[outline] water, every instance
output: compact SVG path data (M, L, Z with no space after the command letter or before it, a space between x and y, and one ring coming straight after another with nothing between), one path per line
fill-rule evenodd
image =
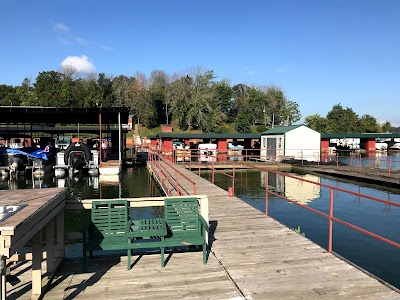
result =
M339 162L348 165L352 166L359 167L360 163L360 157L361 159L361 166L364 167L376 168L386 170L390 169L395 171L396 170L400 170L400 153L396 152L369 152L360 154L356 154L347 152L348 153L341 153L339 156Z
M400 288L400 249L363 234L338 223L334 223L333 230L333 251L339 254L391 284ZM400 208L377 202L342 192L334 191L334 216L345 221L400 243ZM324 217L269 194L269 215L280 222L293 229L298 229L309 239L326 249L328 248L328 220ZM294 199L303 204L323 212L329 215L329 203L330 189L301 181L291 178L269 173L269 186L273 191L290 199ZM237 171L235 182L235 195L247 203L265 213L265 172L255 171ZM400 191L395 189L386 189L375 186L347 181L328 179L319 176L307 174L303 175L295 174L308 180L361 193L395 202L400 204ZM226 190L231 186L231 179L221 174L215 173L215 184ZM201 174L205 178L211 181L211 172Z

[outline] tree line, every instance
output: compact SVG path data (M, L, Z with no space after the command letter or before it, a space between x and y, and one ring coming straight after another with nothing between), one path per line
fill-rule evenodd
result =
M86 77L79 77L72 65L60 71L48 71L40 72L33 83L31 79L25 78L20 86L0 85L0 105L59 107L128 107L133 117L134 122L141 124L149 128L153 128L163 124L173 124L183 130L199 130L206 133L223 133L228 123L238 132L250 132L252 127L260 132L277 125L289 125L299 121L301 117L299 106L296 102L289 100L282 89L274 85L260 86L241 84L231 85L229 80L217 80L213 70L204 70L199 67L192 68L184 72L170 75L162 70L153 70L148 78L138 71L134 76L110 76L103 73L93 74ZM363 128L364 132L380 132L382 128L376 127L377 123L375 118L367 115L360 118L350 109L343 109L339 104L324 118L316 114L305 118L306 125L321 132L346 132L350 130L357 132ZM348 121L351 126L339 128L343 121L336 123L334 119L342 116L350 117ZM357 125L353 124L354 119ZM357 126L362 123L362 127Z
M396 132L400 132L400 127L396 128L392 127L391 123L387 121L382 124L378 123L375 117L367 114L360 117L354 112L352 108L343 108L340 103L333 106L333 107L324 118L318 114L310 115L305 118L305 125L313 129L322 133L375 133Z

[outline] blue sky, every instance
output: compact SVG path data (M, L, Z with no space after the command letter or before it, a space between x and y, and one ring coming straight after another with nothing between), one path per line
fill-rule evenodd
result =
M244 83L251 85L276 85L282 88L289 99L298 103L303 117L317 113L324 117L336 103L351 108L359 115L369 114L381 121L389 121L400 127L400 0L312 0L239 1L233 0L171 1L91 1L30 1L2 0L0 5L2 13L0 20L1 43L0 50L0 84L20 85L25 77L30 77L34 80L40 71L60 70L63 61L80 63L81 68L117 76L121 74L133 76L138 70L148 76L154 69L161 69L170 74L197 66L214 70L217 80L230 79L231 84Z

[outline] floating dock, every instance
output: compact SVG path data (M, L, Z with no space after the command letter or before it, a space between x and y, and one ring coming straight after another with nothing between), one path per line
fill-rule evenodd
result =
M326 251L316 244L235 197L230 197L227 192L182 167L174 167L196 183L198 194L208 195L210 228L209 233L210 252L207 265L202 265L202 252L186 252L167 255L167 263L164 269L160 267L160 252L149 255L136 255L133 267L130 271L126 271L126 255L95 257L88 265L88 273L81 273L81 259L70 259L65 261L53 281L53 285L42 299L217 299L364 299L400 299L398 290ZM189 191L193 190L191 182L182 181L183 189ZM29 299L26 294L19 292L18 299ZM165 168L171 168L166 163ZM171 175L175 172L172 168Z

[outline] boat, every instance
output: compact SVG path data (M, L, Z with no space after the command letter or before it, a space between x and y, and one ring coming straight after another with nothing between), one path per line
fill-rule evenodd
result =
M198 150L200 155L199 160L201 162L208 162L217 161L217 144L207 143L200 143L202 144L198 144Z
M228 151L227 153L229 157L229 160L234 161L238 161L243 160L242 153L243 148L244 150L244 146L236 144L237 143L228 143Z
M400 142L397 142L392 145L387 147L387 151L397 152L400 151Z
M244 146L232 143L228 143L228 149L231 150L243 150L244 148Z
M176 161L184 161L182 160L189 161L190 159L190 147L189 145L185 145L183 142L179 142L175 143L174 141L173 147L174 153L175 151Z
M375 146L376 150L380 151L384 151L388 150L388 144L386 142L380 141L376 141Z
M32 171L32 175L42 175L46 172L51 170L55 163L55 159L58 149L54 148L49 143L45 148L27 147L16 149L18 148L3 148L0 153L1 157L2 164L5 165L8 172L11 176L15 176L19 174L24 173L29 170Z
M56 176L60 177L64 176L67 172L71 174L76 174L82 171L87 171L89 175L96 176L99 174L99 151L95 149L90 149L88 145L82 142L71 142L65 150L57 153L56 165L54 167Z

